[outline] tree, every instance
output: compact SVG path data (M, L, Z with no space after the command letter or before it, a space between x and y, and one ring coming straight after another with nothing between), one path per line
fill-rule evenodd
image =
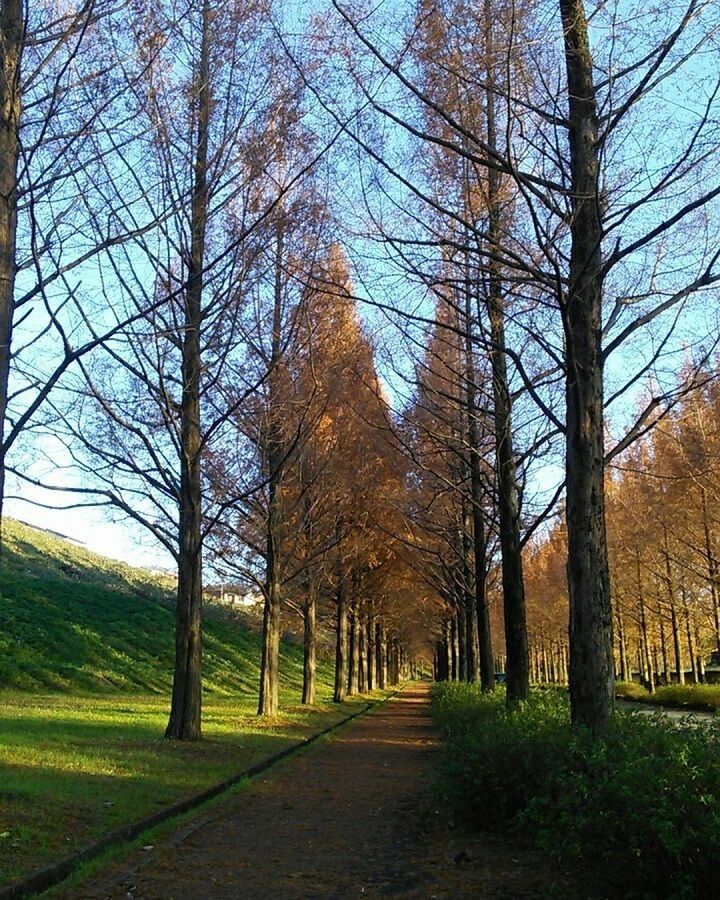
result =
M143 232L152 223L140 221L142 202L135 191L119 188L120 174L110 183L103 178L106 171L124 172L140 136L124 106L126 82L122 76L125 5L98 0L87 0L77 5L41 3L30 5L12 1L3 4L0 14L0 397L0 519L2 514L8 470L20 478L29 471L38 455L30 436L43 405L75 364L117 333L116 323L108 325L107 301L99 287L102 254ZM8 460L11 450L25 452L24 465L14 467Z
M129 248L107 254L104 261L116 280L120 323L114 343L105 343L103 361L81 366L86 381L69 421L79 422L71 431L82 449L73 452L93 478L86 491L114 505L143 525L174 557L178 566L176 661L171 715L166 734L169 738L198 739L201 726L201 649L202 551L205 540L225 512L263 486L255 480L235 486L228 497L213 492L208 470L235 438L234 413L257 392L267 373L248 372L243 326L254 312L243 303L264 264L268 231L263 227L285 194L313 162L304 159L278 181L272 145L260 143L270 120L289 100L288 82L280 77L280 60L273 50L265 5L212 8L206 0L192 4L186 15L176 20L170 7L155 6L136 41L136 55L142 74L128 100L145 127L142 160L148 185L144 195L148 207L166 210L151 232L137 237Z
M512 33L506 47L507 64L538 77L525 79L521 89L507 83L490 85L507 116L501 145L491 148L485 136L424 90L407 49L415 39L412 28L399 35L396 23L382 22L384 41L376 37L385 9L359 20L344 5L335 4L361 59L352 69L368 107L403 132L406 139L448 149L470 164L502 174L512 183L516 199L515 227L495 247L510 280L531 285L534 301L516 322L547 360L546 372L561 373L565 394L565 415L558 413L524 370L515 333L504 348L539 410L565 438L571 635L570 672L573 723L599 734L612 716L612 629L604 513L604 465L658 420L694 383L694 374L679 387L661 368L664 350L680 348L680 312L691 297L700 305L718 279L717 224L717 168L708 162L718 153L712 138L717 101L715 73L693 66L699 49L713 56L717 9L711 4L692 0L682 9L668 8L656 19L643 9L597 7L590 33L581 0L527 7L526 33L542 39L543 53L535 52L533 41L515 41ZM400 139L376 150L358 123L352 137L398 187L451 219L458 214L433 195L393 151ZM615 446L604 447L605 421L650 370L656 375L659 388L633 422L624 422ZM682 91L689 112L672 127L673 140L653 144L647 125L661 101L670 102L675 92ZM604 394L609 362L632 349L631 364L621 372L613 366L612 392ZM559 105L550 66L562 60L565 66L564 102ZM640 164L628 159L626 140L630 134L644 146ZM692 373L703 366L711 347L699 347ZM687 245L685 228L698 228L704 239ZM429 128L423 110L430 108L443 124ZM695 86L690 96L681 82L686 73ZM323 96L331 114L338 104ZM638 15L645 25L638 40ZM515 251L524 242L525 254Z

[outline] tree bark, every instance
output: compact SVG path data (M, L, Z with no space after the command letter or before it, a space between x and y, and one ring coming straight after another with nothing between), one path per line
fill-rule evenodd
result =
M660 648L662 661L663 677L663 684L669 684L669 670L667 646L667 640L662 606L659 597L657 601L658 613L658 617L660 632Z
M337 607L336 626L336 649L334 695L333 699L336 703L345 701L346 691L346 672L348 648L347 644L348 634L348 615L342 562L339 560L338 567Z
M693 684L699 684L699 679L697 665L697 660L694 637L691 625L691 615L686 590L682 586L681 591L686 630L687 643L691 669L691 679Z
M284 477L285 451L282 429L282 420L285 413L281 397L280 369L282 358L283 267L284 247L284 227L281 219L277 226L275 258L273 325L267 401L267 433L265 437L264 454L267 468L268 490L268 514L267 518L265 600L263 623L263 642L258 715L277 716L279 704L279 655L281 628L282 572L283 483Z
M450 663L450 678L453 682L458 680L459 667L458 656L458 637L457 616L453 615L449 624Z
M303 649L303 685L302 704L314 705L316 697L316 647L317 643L316 630L317 584L315 577L311 575L308 579L306 598L303 613L304 630Z
M468 657L467 650L466 629L465 598L456 600L456 621L458 645L458 680L463 681L468 681L468 667L467 663Z
M645 686L651 694L655 692L655 683L654 664L650 649L650 644L648 631L645 600L644 599L642 579L640 557L639 551L636 551L635 557L636 561L636 571L640 616L642 646L646 662L645 670L646 672L646 681Z
M480 682L479 646L478 637L477 608L475 600L473 534L472 515L467 498L462 497L462 508L463 525L462 534L463 592L463 601L464 621L463 626L465 642L465 676L468 683Z
M2 521L5 479L5 452L4 443L7 412L11 350L15 305L16 256L18 187L17 174L20 146L19 128L22 111L20 79L24 32L23 3L19 0L3 0L0 12L0 48L2 71L0 75L0 528Z
M626 639L623 615L618 603L616 615L617 620L618 638L619 670L620 680L624 682L629 680L629 673L628 669Z
M357 614L358 622L358 692L362 694L366 693L368 689L367 674L367 662L368 664L366 637L366 630L362 608L360 607Z
M367 616L366 627L367 668L367 691L373 691L376 685L376 655L374 615L370 611Z
M672 636L674 649L676 674L678 684L684 684L685 680L680 639L680 631L675 598L675 589L668 544L667 529L663 527L664 534L663 543L663 553L665 565L665 576L670 612Z
M488 310L492 346L490 356L493 380L494 418L499 531L502 567L503 602L506 654L506 696L509 703L529 697L529 664L526 608L520 536L520 507L512 429L512 402L508 381L505 336L505 316L504 293L500 268L495 255L502 244L502 211L500 174L490 167L487 171L488 187L488 240L490 245ZM488 146L492 152L497 150L497 139L493 55L493 23L491 2L484 2L487 65L488 69L485 96Z
M187 279L184 294L184 331L182 347L181 453L179 528L179 553L174 675L171 710L165 736L170 739L195 740L201 738L202 566L201 426L200 422L202 297L205 241L208 213L207 168L210 105L210 2L204 0L202 17L202 34L197 81L197 146L195 155L191 211L191 237Z
M714 551L711 535L706 492L704 488L701 488L701 499L705 545L708 571L708 580L710 585L714 624L716 649L720 651L720 598L718 590L718 566Z
M353 602L350 607L349 614L349 655L348 678L348 694L351 696L358 693L359 634L357 607L357 603Z
M483 494L478 417L472 335L472 306L469 285L466 289L465 328L465 365L468 443L469 447L470 503L464 514L464 553L468 575L468 594L474 593L472 600L469 595L466 604L466 618L468 657L468 682L480 682L484 691L494 689L494 665L486 589L486 541L484 515L482 506ZM468 537L472 541L468 547Z
M568 539L568 582L570 613L570 695L572 723L599 735L610 725L614 709L614 679L612 645L612 622L605 522L603 422L603 366L601 340L602 281L601 258L602 225L600 207L597 108L588 31L582 0L559 0L564 36L569 109L569 140L571 175L571 240L569 282L563 312L566 353L566 512Z
M377 686L381 689L385 689L386 685L385 654L383 627L381 622L376 622L375 627L375 645L376 675Z

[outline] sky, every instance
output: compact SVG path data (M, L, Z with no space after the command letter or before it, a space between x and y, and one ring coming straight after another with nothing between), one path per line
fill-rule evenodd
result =
M173 562L168 553L152 543L151 537L137 524L126 522L104 510L94 509L48 509L33 505L30 501L42 499L36 489L25 486L22 491L25 500L9 499L4 510L10 516L69 536L84 543L94 551L135 564L156 568L172 568ZM680 115L675 107L664 134L667 141L674 145L675 129L685 125L684 119L688 114L686 105L685 115ZM623 375L629 361L619 353L607 375L611 378ZM381 325L383 315L377 310L361 310L370 327ZM654 131L647 133L643 131L643 143L634 152L646 151L648 142L661 146L662 142ZM392 375L387 375L386 383L389 394L407 394L403 386L395 390ZM77 498L56 493L52 498L59 504L75 502ZM627 165L634 158L623 143L620 157ZM641 32L631 32L631 40L641 40L643 36ZM678 256L670 254L670 264L678 265ZM8 494L14 494L10 483ZM551 472L546 478L555 477ZM633 134L637 137L638 133L634 128Z

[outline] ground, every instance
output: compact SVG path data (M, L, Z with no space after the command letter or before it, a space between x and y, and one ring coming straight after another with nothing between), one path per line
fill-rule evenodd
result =
M568 876L555 872L544 859L500 836L471 836L453 827L437 801L434 787L439 753L438 736L428 715L427 687L415 685L392 700L260 778L149 846L117 859L87 883L53 892L56 897L159 900L297 898L399 897L416 898L523 898L589 896L587 892L570 889Z

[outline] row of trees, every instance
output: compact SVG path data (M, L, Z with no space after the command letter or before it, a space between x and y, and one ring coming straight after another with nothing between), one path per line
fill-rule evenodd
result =
M704 681L704 666L711 652L720 650L720 615L717 548L720 537L720 521L717 515L720 456L720 411L717 380L708 376L707 384L682 403L645 438L616 460L608 486L608 527L615 636L615 672L618 679L629 680L636 672L651 692L658 683ZM567 598L562 569L566 552L564 528L558 525L532 549L529 584L532 643L543 654L563 640Z
M110 505L137 522L176 560L178 579L175 673L168 737L195 740L201 733L203 557L222 578L232 574L260 587L265 599L260 714L277 713L281 607L290 603L305 619L305 702L314 702L316 615L337 619L337 697L376 678L396 680L401 664L393 607L402 588L389 539L379 537L376 523L391 518L403 477L391 464L387 405L381 394L372 348L357 315L328 197L327 146L310 126L311 104L275 33L275 10L270 3L190 2L183 11L170 4L106 4L89 0L82 5L8 3L2 8L3 248L3 348L13 347L0 362L1 413L5 428L1 467L23 482L49 490L75 491L79 506ZM46 480L31 461L42 453L76 475ZM11 448L21 462L4 465Z
M605 468L698 383L698 372L712 354L716 333L711 308L718 279L717 70L706 65L717 58L717 6L693 1L651 12L641 4L585 4L580 0L504 4L418 3L410 13L379 8L360 17L346 4L334 3L345 25L349 76L362 92L363 109L351 136L370 161L383 192L367 190L363 198L374 227L367 239L383 250L399 277L425 289L437 316L418 303L398 311L397 321L407 332L424 325L431 346L440 328L449 347L455 340L465 352L464 362L443 360L453 371L452 387L442 390L466 416L439 436L458 469L447 481L449 494L463 487L452 514L443 508L444 543L457 560L449 579L461 594L474 578L475 612L466 597L464 613L484 618L479 582L483 574L481 458L492 468L502 576L509 697L527 683L529 669L518 553L544 510L521 507L523 485L538 481L543 460L536 455L559 438L564 445L563 480L569 605L569 679L573 722L599 733L613 713L613 630L605 510ZM493 457L483 456L481 410L477 398L487 384L484 408ZM337 121L346 111L318 84L317 95ZM690 360L678 385L671 356L681 351ZM637 410L638 388L652 375L653 390ZM450 549L448 521L463 522ZM466 552L457 552L463 541L475 544ZM682 110L670 121L664 110Z
M363 657L390 631L409 655L444 622L445 667L492 688L495 669L491 633L503 631L509 702L526 697L532 672L569 669L573 721L599 733L611 718L613 699L613 615L605 513L605 469L700 383L714 344L692 336L711 332L718 267L717 67L718 8L706 0L649 10L639 3L585 5L582 0L426 3L358 11L335 0L301 37L293 12L270 0L241 4L192 0L181 10L169 3L10 3L2 7L0 254L0 485L6 470L32 484L49 484L31 467L5 464L8 452L46 453L83 478L54 480L50 489L75 489L87 503L111 504L138 522L174 557L178 570L176 664L169 738L200 736L202 561L260 586L265 600L260 713L275 714L281 611L289 603L304 617L308 698L312 699L314 622L329 609L336 626L336 698L372 667ZM570 634L530 653L522 553L564 490ZM360 298L393 324L397 348L384 375L393 392L393 417L354 304ZM544 491L548 465L563 449L562 474ZM636 407L637 389L653 375L648 400ZM673 359L681 349L687 362L679 382ZM668 525L667 558L680 556Z

